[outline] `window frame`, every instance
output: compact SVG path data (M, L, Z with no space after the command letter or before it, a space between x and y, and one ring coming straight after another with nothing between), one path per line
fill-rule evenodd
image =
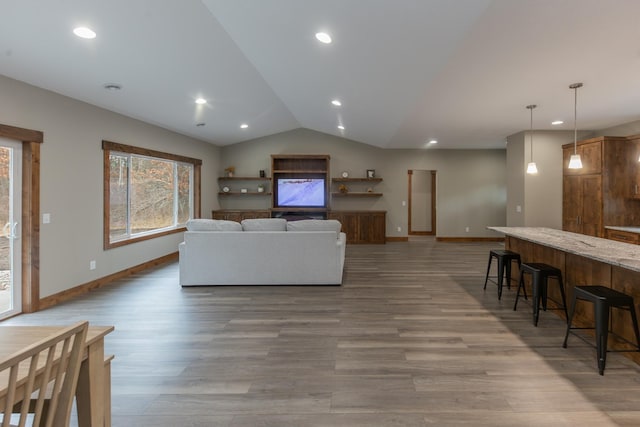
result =
M194 218L200 218L201 214L201 170L202 160L174 154L117 143L105 140L102 141L103 157L103 248L106 250L134 243L185 231L185 226L168 229L161 229L133 237L123 239L113 242L110 241L110 158L111 152L142 156L164 160L186 163L193 165L193 214Z

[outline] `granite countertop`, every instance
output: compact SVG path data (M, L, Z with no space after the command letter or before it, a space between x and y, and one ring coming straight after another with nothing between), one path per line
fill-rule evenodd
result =
M549 228L537 227L486 227L489 229L510 236L574 254L631 270L640 272L640 245L626 243Z
M636 233L640 234L640 226L605 226L605 229L609 229L613 230L629 232Z

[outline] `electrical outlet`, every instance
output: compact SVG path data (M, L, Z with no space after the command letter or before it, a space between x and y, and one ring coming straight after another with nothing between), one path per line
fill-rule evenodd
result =
M402 230L400 226L398 226L397 229L398 232L402 232L400 231Z
M44 213L43 216L43 224L47 224L50 223L51 219L51 217L50 213Z
M470 227L465 227L465 232L469 232L470 231Z
M517 205L516 207L516 211L517 213L521 213L522 210L521 205Z
M96 268L96 262L95 260L91 260L89 264L89 269L91 270L95 270Z

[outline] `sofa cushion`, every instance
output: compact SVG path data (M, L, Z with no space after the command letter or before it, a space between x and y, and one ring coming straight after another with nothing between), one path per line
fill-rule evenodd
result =
M341 230L341 223L337 220L316 220L312 219L308 220L293 221L287 222L287 231L335 231L338 235Z
M246 219L241 222L242 228L245 231L287 231L287 220L280 218L258 218L256 219Z
M242 226L239 222L224 220L202 219L192 219L187 222L187 230L190 231L242 231Z

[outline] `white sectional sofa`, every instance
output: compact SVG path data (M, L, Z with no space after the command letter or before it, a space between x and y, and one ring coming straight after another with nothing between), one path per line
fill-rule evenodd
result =
M179 244L180 286L232 285L341 285L345 255L346 235L340 231L341 223L335 220L313 220L289 221L277 218L244 220L240 223L230 221L199 219L189 221L183 242Z

